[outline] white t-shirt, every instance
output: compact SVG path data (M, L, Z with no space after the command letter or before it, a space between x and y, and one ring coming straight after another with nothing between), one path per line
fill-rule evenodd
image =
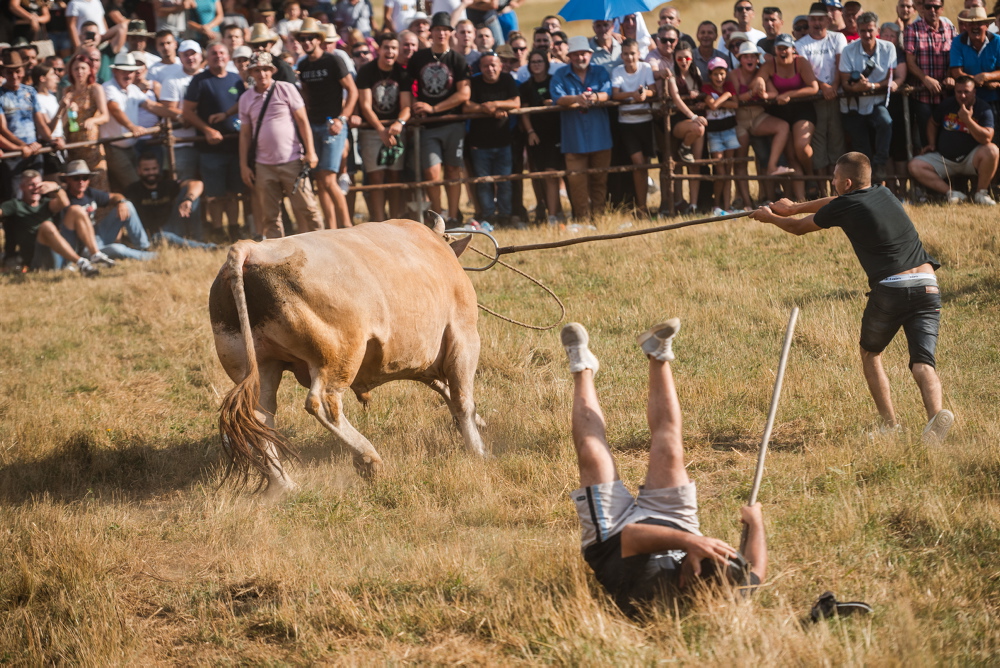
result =
M417 12L416 0L385 0L384 7L388 8L392 7L392 20L394 28L397 33L407 29L414 16Z
M432 0L430 16L442 11L447 12L450 17L462 4L462 0ZM459 20L466 19L466 12L463 10L455 22Z
M55 95L49 94L44 94L39 91L37 94L37 99L42 112L49 121L55 117L59 109L59 100ZM51 134L53 138L64 136L62 121L60 120L55 127Z
M100 34L106 33L108 29L105 17L105 10L100 0L70 0L65 13L67 19L75 18L78 31L82 29L83 24L89 21L92 21L97 24Z
M304 20L300 19L291 20L283 19L277 22L276 29L277 34L284 38L286 38L292 33L296 32L301 29L302 21Z
M183 109L183 102L186 91L194 75L189 75L184 73L182 68L180 76L172 78L162 84L160 98L161 102L178 102L178 109ZM174 136L178 138L191 138L195 137L197 133L196 129L192 127L178 129L174 132ZM191 146L190 142L177 145Z
M146 94L132 83L124 91L119 87L116 81L112 80L105 83L103 87L108 103L116 103L132 123L139 125L139 105L146 100ZM109 114L108 122L100 126L99 135L102 138L119 136L129 131L124 125L120 124L113 114ZM131 147L135 143L136 139L127 139L112 143L115 147L125 148Z
M807 59L810 63L819 82L835 86L837 76L836 57L842 53L847 44L847 40L843 34L828 30L826 35L822 40L817 40L807 34L794 43L796 52Z
M760 30L751 27L745 34L748 36L748 41L756 45L759 40L766 38L766 33ZM717 47L720 51L727 52L728 49L724 42L724 38L720 36Z
M179 62L167 64L161 62L149 66L147 76L148 79L159 82L164 87L168 81L172 79L183 77L184 75L183 65Z
M631 74L627 73L624 65L617 66L612 70L611 77L612 86L622 92L630 92L638 90L640 86L655 87L655 80L651 66L644 62L639 62L636 72ZM637 103L622 104L619 108L619 123L626 124L634 124L652 121L649 102ZM644 111L647 113L635 113Z

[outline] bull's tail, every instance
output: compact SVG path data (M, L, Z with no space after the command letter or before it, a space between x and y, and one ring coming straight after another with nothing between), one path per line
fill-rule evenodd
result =
M260 397L260 376L248 311L244 284L243 267L251 245L245 242L232 245L227 260L227 274L236 308L247 361L245 378L224 397L220 410L219 426L223 447L230 460L226 470L224 481L234 477L237 487L245 487L254 473L261 475L255 490L260 489L272 473L282 471L278 453L286 457L295 457L286 442L276 430L260 420L256 412Z

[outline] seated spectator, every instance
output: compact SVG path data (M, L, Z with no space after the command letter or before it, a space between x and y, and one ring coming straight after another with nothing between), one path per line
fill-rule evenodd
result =
M64 91L59 110L60 117L64 124L67 143L88 142L97 140L101 126L108 122L109 116L104 89L95 80L96 71L93 60L82 53L79 53L70 60L68 67L69 87ZM100 144L70 149L67 152L67 160L84 160L90 170L94 172L96 177L94 181L96 187L107 187L106 165L104 147Z
M972 77L977 88L976 97L992 106L995 118L1000 106L1000 90L996 87L1000 81L1000 37L989 32L988 27L993 21L980 6L961 11L958 17L964 32L954 38L950 52L950 74L955 78L966 76Z
M157 126L143 127L138 124L140 106L146 103L147 97L134 83L136 73L139 68L131 54L125 52L118 54L112 67L113 80L103 85L110 121L100 127L100 137L105 138L117 137L130 132L135 138L158 131ZM134 147L136 139L132 138L106 144L106 149L109 181L115 189L124 190L137 179Z
M412 95L406 87L406 72L396 61L399 51L399 38L391 32L382 36L377 59L361 68L355 81L359 96L359 113L369 127L359 129L359 143L362 163L367 183L374 185L399 182L406 160L402 134L411 113ZM385 220L386 191L375 190L367 193L371 221ZM402 193L399 189L388 190L389 212L391 218L403 218Z
M527 138L527 150L530 172L552 171L565 169L561 148L560 114L555 113L521 114L520 122ZM550 50L536 49L529 56L528 65L531 77L519 86L522 107L553 106L551 90L552 77L549 60ZM562 212L560 193L560 178L548 177L535 187L537 205L536 222L546 221L550 225L559 223ZM533 179L533 185L541 180ZM546 217L542 218L544 210Z
M851 142L852 150L863 153L872 163L872 183L883 183L886 179L892 133L892 122L887 105L889 96L895 85L893 78L896 61L896 51L892 43L878 39L878 16L872 12L864 12L855 22L860 39L848 44L844 49L839 62L839 85L846 91L856 93L885 92L881 95L868 95L857 98L841 98L840 105L844 129ZM869 135L874 134L875 146L873 151Z
M675 145L680 162L675 163L675 173L679 173L683 162L688 174L700 173L700 167L692 163L702 158L707 119L691 110L687 105L700 100L702 80L698 71L693 65L693 51L683 42L674 53L673 73L657 83L658 90L672 100L674 107L671 119L671 136L680 142ZM673 201L682 203L682 213L695 213L700 192L700 180L688 180L690 203L683 204L683 180L677 179L674 183ZM659 132L660 124L654 124L654 131L658 132L657 137L661 163L668 159L667 143L664 132ZM666 194L661 198L660 215L668 215L669 209L666 200L669 194L665 188L667 183L665 170L661 170L660 176L662 192Z
M623 64L615 68L611 73L612 98L623 103L618 109L619 113L620 136L626 153L633 165L643 165L655 156L655 146L650 105L647 101L655 95L656 84L650 64L640 61L640 49L636 40L626 37L620 46ZM640 216L647 216L648 170L643 169L632 171L635 190L636 209Z
M94 241L102 256L118 259L152 260L157 255L147 250L150 246L148 236L134 207L123 195L109 192L91 187L90 180L93 175L83 160L69 162L66 172L61 175L64 182L68 205L63 212L61 231L67 242L75 249L82 247L89 249L89 230L93 229ZM136 249L119 241L123 232ZM98 212L114 206L97 222ZM101 257L96 258L91 254L91 262L101 261ZM58 258L54 258L58 267L62 263Z
M928 142L921 154L909 163L909 174L925 187L942 194L950 204L966 201L967 196L956 189L952 179L959 176L975 177L978 183L972 200L977 204L991 206L996 204L989 194L988 189L997 169L1000 152L992 141L995 134L995 119L991 106L977 98L975 84L971 77L963 76L956 80L953 97L946 98L936 109L927 129Z
M55 217L69 205L67 195L56 182L43 182L40 172L28 169L23 173L19 188L19 197L0 204L0 220L3 224L5 233L4 267L14 266L19 255L22 267L40 268L45 266L42 255L36 252L37 244L50 249L66 261L75 263L82 276L92 277L100 273L95 263L112 266L116 263L98 250L93 229L89 224L82 224L76 235L84 244L91 258L81 257L63 236L54 221Z
M602 107L593 107L594 103L609 100L611 92L611 82L607 71L602 67L591 65L592 49L586 37L576 36L569 40L570 66L561 69L553 75L551 90L554 102L564 110L561 114L561 146L569 174L566 178L574 219L584 220L605 209L607 196L607 173L579 173L590 168L606 168L610 166L612 141L608 111Z
M162 243L177 247L215 249L217 245L194 240L201 236L201 221L199 213L203 184L197 180L178 181L167 177L161 170L159 161L154 153L148 152L140 156L138 162L138 180L128 187L124 194L133 205L153 244Z
M809 61L805 58L795 54L793 42L790 35L782 34L775 41L775 58L762 66L759 75L765 85L765 98L777 102L767 108L768 113L788 123L791 129L792 141L786 149L786 156L790 166L800 174L809 175L813 174L811 138L816 122L815 107L811 101L795 102L796 98L807 97L817 94L819 87ZM806 197L804 181L793 181L796 201L803 201Z
M481 53L480 64L481 75L471 80L469 100L464 103L463 112L473 114L489 114L490 118L476 118L471 120L468 136L474 175L478 177L491 176L509 176L512 172L512 156L511 151L512 135L508 112L520 108L520 98L516 82L510 74L502 72L502 64L499 57L493 52ZM483 221L495 226L510 225L512 210L512 189L510 180L494 183L480 183L475 186Z

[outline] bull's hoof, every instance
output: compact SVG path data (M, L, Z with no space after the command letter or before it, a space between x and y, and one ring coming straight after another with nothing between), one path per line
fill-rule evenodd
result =
M299 490L299 486L288 478L272 479L261 495L262 500L269 502L276 502Z
M354 455L353 462L355 468L359 475L367 479L371 479L379 475L382 471L384 467L382 460L377 455L373 457L368 455Z
M477 413L475 416L475 422L476 426L480 429L486 429L487 425L486 421Z

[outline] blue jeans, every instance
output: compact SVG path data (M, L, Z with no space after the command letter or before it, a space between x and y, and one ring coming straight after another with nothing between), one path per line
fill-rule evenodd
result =
M113 207L102 220L95 225L97 248L113 259L125 259L150 260L156 257L156 253L147 250L150 246L150 240L132 203L128 201L127 206L129 214L125 222L120 219L117 205ZM80 251L80 240L75 231L60 225L60 233L74 250ZM140 249L132 248L116 241L119 233L124 227L130 241ZM54 267L59 270L65 263L65 259L53 252Z
M180 204L185 200L185 192L182 191L173 202L171 214L161 230L153 235L153 241L158 242L161 238L167 241L168 245L184 247L209 248L215 248L215 244L206 244L200 242L203 237L201 207L202 199L199 197L192 202L190 216L186 218L181 217L179 211ZM175 238L181 239L184 243L177 242Z
M512 211L512 190L510 181L503 181L495 183L480 183L476 185L476 191L483 217L488 220L492 220L498 209L499 216L504 217L510 216ZM510 146L496 148L471 148L471 160L475 176L506 176L511 174L512 168L512 159Z
M864 154L870 159L873 165L884 165L888 162L892 136L892 119L886 106L877 104L870 115L861 115L856 111L851 111L846 114L842 114L842 121L846 136L850 138L853 150ZM870 131L875 132L875 145L873 153L870 139Z

